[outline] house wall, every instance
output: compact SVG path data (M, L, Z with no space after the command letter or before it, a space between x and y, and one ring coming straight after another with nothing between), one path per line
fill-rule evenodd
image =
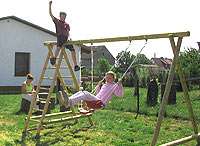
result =
M1 54L0 61L0 69L1 67L0 76L0 86L21 86L21 83L27 78L25 77L15 77L15 52L26 52L31 54L30 57L30 71L34 76L35 77L34 84L36 84L38 80L43 67L46 56L48 52L48 48L43 45L44 41L51 40L56 40L56 37L40 30L12 19L6 19L0 21L0 50ZM77 54L77 59L79 63L80 61L80 50L78 47ZM80 72L76 72L77 75L80 81ZM49 84L49 82L45 82L44 84ZM50 72L46 73L50 75Z
M115 59L105 46L94 46L94 57L93 55L94 61L94 68L97 65L98 61L98 59L103 58L103 57L107 59L110 64L113 65L115 63ZM83 65L87 67L87 68L91 68L91 54L89 54L83 53L81 57L82 66Z

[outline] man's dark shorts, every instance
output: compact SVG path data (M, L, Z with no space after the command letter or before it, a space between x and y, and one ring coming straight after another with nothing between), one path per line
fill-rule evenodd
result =
M57 36L57 45L58 47L62 47L62 46L68 39L68 37L66 36ZM65 45L65 48L69 49L70 51L74 51L73 45Z

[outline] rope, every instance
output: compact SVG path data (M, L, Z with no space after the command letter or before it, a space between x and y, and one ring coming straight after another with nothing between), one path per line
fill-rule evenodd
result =
M130 65L127 69L122 76L119 81L121 81L127 73L133 64L136 62L137 56L136 56L133 61L132 61ZM147 43L147 39L143 46L140 50L138 54L141 54L142 50L146 47ZM126 49L126 50L130 47L131 43L131 40L129 44L129 45ZM93 89L92 87L93 90L90 92L93 93L95 92L95 88ZM124 53L123 52L123 54L124 54ZM122 55L121 54L121 56L122 56ZM119 59L118 58L118 60L119 60Z
M93 90L94 86L93 88L94 84L94 55L93 48L93 44L91 44L91 81L92 79L91 83L92 82L91 87Z
M124 51L116 61L114 65L111 67L110 71L114 69L113 68L115 67L115 65L123 56L130 47L132 43L132 40L130 40L128 45ZM92 89L91 93L94 93L95 92L95 88L93 86L93 75L92 77ZM92 46L91 45L91 50L92 50ZM91 55L92 57L94 56L92 55ZM92 62L93 64L93 61ZM92 51L91 51L91 52L92 52Z
M125 50L116 61L114 65L111 67L110 72L115 66L115 65L123 56L130 47L132 43L132 42L131 40L128 46L127 46Z
M139 105L140 100L139 102L140 97L139 88L139 79L137 77L136 86L135 90L138 90L136 91L137 95L136 94L137 98L137 107L135 119L137 119L137 118L139 114L140 104Z
M141 54L141 53L146 46L147 44L147 39L143 46L140 50L136 57L134 59L129 66L120 79L122 80L127 73L131 67L136 61L136 59L137 59L139 54Z

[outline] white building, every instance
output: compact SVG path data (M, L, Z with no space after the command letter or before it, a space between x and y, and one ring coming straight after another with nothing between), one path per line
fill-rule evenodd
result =
M19 90L22 83L26 78L26 74L30 72L35 76L34 84L36 85L43 67L45 59L49 50L43 45L44 41L52 40L56 40L56 34L53 32L31 23L14 16L6 17L0 18L0 75L0 93L5 92L9 90L13 91L17 89ZM80 63L80 50L79 47L76 51L77 55L77 62ZM76 72L79 82L80 80L80 72ZM71 55L69 52L69 58ZM50 84L46 82L45 84Z

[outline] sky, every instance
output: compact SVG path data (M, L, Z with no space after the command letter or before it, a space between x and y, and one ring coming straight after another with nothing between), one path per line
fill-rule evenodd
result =
M196 42L200 40L200 22L198 19L200 0L53 0L52 9L54 16L58 17L60 11L65 11L67 15L66 21L69 23L71 28L70 35L73 40L101 38L125 36L130 36L161 33L190 31L191 36L183 39L183 43L181 47L181 51L188 47L193 47L198 48ZM25 20L50 30L55 32L55 27L48 13L48 6L49 0L0 0L0 17L2 17L14 15ZM142 53L144 54L149 58L153 57L155 53L157 57L165 57L172 58L173 54L168 39L157 39L155 40L149 40L148 43ZM128 46L130 42L116 42L114 43L109 43L93 44L96 45L105 45L113 55L114 57ZM137 54L146 41L142 40L140 41L133 41L132 44L128 50L133 54Z

